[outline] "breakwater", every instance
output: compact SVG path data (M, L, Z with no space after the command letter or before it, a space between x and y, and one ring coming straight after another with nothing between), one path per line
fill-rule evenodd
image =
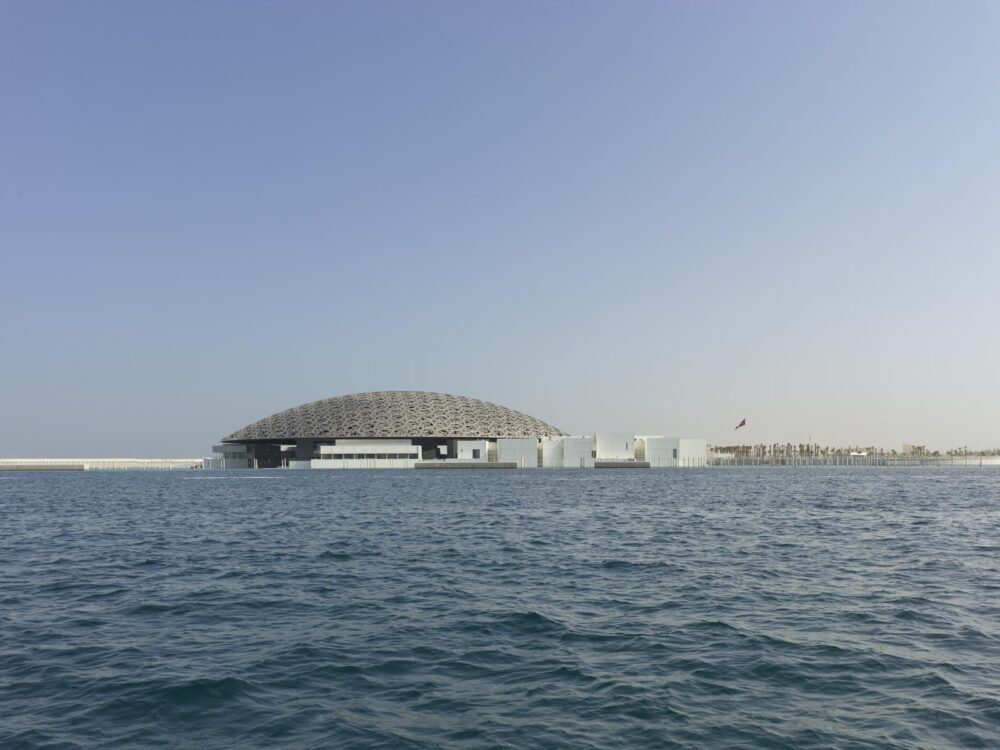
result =
M202 468L202 459L124 458L36 458L32 459L0 459L0 471L107 471L197 469Z

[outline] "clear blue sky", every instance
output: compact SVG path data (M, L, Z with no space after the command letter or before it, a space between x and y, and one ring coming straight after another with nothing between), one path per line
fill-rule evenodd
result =
M433 389L494 400L581 434L604 429L731 439L738 419L749 418L742 440L981 447L1000 446L1000 5L993 2L159 2L4 2L0 20L0 456L87 455L201 456L218 437L273 411L318 398L363 390Z

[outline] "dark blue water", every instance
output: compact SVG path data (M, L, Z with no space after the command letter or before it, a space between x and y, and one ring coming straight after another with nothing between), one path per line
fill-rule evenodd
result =
M1000 747L1000 470L733 469L654 471L88 473L0 475L0 747L715 748L891 748Z

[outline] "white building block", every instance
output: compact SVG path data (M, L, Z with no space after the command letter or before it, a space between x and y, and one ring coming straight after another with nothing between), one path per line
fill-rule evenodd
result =
M538 440L533 438L520 439L500 438L497 442L497 463L515 463L518 468L538 468Z
M455 440L456 452L456 459L467 461L479 461L486 462L488 453L487 441L483 440Z
M635 459L635 436L622 433L596 433L594 441L597 461L629 461Z
M561 439L562 468L594 468L593 447L593 439L589 437L566 437Z

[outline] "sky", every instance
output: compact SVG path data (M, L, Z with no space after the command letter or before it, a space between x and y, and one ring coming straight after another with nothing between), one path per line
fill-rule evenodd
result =
M1000 444L1000 5L993 2L443 2L75 2L2 0L0 21L0 456L202 456L223 435L277 410L338 394L389 389L442 391L495 401L581 435L603 430L706 438L717 445L731 442L992 448Z

